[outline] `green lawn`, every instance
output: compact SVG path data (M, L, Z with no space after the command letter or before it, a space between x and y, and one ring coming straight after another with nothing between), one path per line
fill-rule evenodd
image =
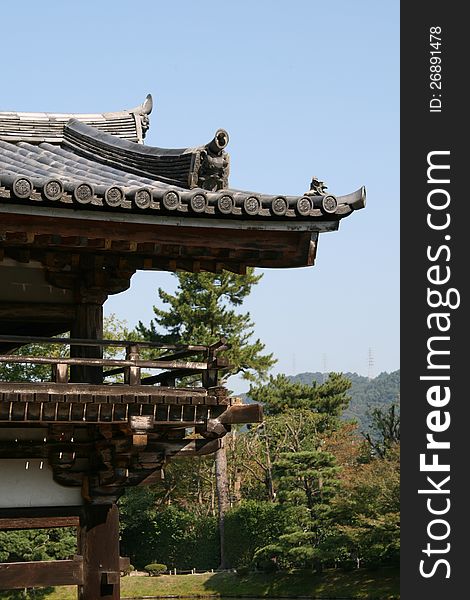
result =
M336 570L329 570L320 576L309 573L298 573L254 574L242 576L232 573L223 573L192 575L163 576L154 578L146 577L125 577L121 579L121 599L133 599L145 596L163 597L168 596L244 596L274 598L300 596L321 599L347 599L394 600L399 598L399 569L382 569L374 571L360 569L347 572ZM47 600L76 600L76 587L59 587L48 593L41 592L35 597ZM19 597L4 592L0 594L0 599L11 600Z

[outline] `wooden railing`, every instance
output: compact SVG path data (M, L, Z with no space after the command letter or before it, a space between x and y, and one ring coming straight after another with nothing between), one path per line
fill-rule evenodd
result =
M206 388L218 386L218 373L229 368L227 360L218 354L229 347L224 338L211 345L176 345L137 341L122 340L58 338L0 335L0 344L19 347L20 346L39 344L44 345L58 345L82 350L98 347L102 352L104 348L122 348L125 352L125 358L65 357L23 355L10 353L0 355L0 363L12 365L17 364L51 365L52 381L59 384L69 383L72 368L92 368L93 380L89 383L97 383L97 375L100 383L112 376L123 375L123 383L131 386L138 385L148 385L175 386L177 380L193 375L200 376L202 385ZM142 357L143 349L158 352L159 357L147 359ZM72 375L74 382L87 382L87 376L77 378ZM142 370L159 370L158 374L146 375Z

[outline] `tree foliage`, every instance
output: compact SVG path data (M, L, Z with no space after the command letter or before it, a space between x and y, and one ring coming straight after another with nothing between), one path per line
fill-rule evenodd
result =
M198 515L190 510L177 505L156 505L152 500L152 492L148 493L137 488L129 490L121 502L122 519L121 552L125 553L137 568L141 568L150 563L162 563L173 569L187 570L192 569L217 568L219 557L219 542L216 517Z
M400 409L398 404L393 404L386 408L374 408L371 412L372 425L368 428L372 430L365 434L365 438L369 444L373 453L384 459L390 450L396 446L400 441Z
M176 292L171 294L159 288L158 295L165 308L154 307L155 317L147 328L141 321L136 330L145 340L173 344L213 344L224 336L232 347L226 354L232 367L231 374L242 373L244 378L251 380L264 377L275 361L272 354L263 354L265 346L259 339L253 341L253 324L249 313L240 313L235 309L241 306L253 287L261 279L261 275L255 275L253 269L248 269L247 275L238 275L224 271L218 274L206 273L177 273L178 285Z
M25 530L11 531L0 531L0 562L15 562L56 559L56 560L68 558L76 553L76 532L71 528L62 528L58 529Z
M229 374L242 373L243 378L250 380L263 380L275 361L272 354L263 354L265 346L258 340L253 341L253 325L249 313L240 313L236 309L241 306L253 286L259 282L261 275L255 275L253 269L248 269L247 275L238 275L224 271L216 274L206 273L177 273L178 285L176 292L172 295L160 288L158 292L160 300L167 308L154 307L155 318L147 328L140 321L136 332L148 341L176 344L198 344L211 345L224 337L231 348L224 354L230 363ZM220 568L226 568L225 552L226 548L224 530L225 515L230 503L228 491L226 452L223 446L216 453L215 467L220 539Z
M342 482L342 493L337 495L332 502L333 523L329 537L322 547L326 557L345 564L376 566L383 564L398 564L399 560L400 535L399 494L400 478L399 443L388 451L386 458L374 457L367 463L345 470Z
M253 397L263 402L268 413L263 423L229 433L226 438L230 507L225 518L227 567L256 568L265 570L303 568L320 570L329 566L348 568L396 564L399 551L399 440L391 444L382 458L359 433L356 425L340 418L347 400L347 386L340 376L332 376L330 380L308 388L299 388L279 376L253 389ZM169 564L169 555L177 568L212 568L218 565L214 551L218 543L214 496L214 470L212 457L192 458L190 464L183 459L171 461L166 468L165 480L148 492L133 490L122 510L124 552L128 552L132 535L137 555L144 554L148 562L156 560ZM378 422L371 434L376 439L382 439ZM185 531L183 538L171 532L174 527ZM131 529L142 516L144 520L132 533ZM163 526L171 521L172 527Z
M293 410L305 409L332 417L339 416L347 406L350 399L346 393L352 384L339 373L330 373L326 382L319 384L315 382L308 384L294 382L284 375L270 376L267 384L250 388L249 395L255 401L264 404L265 414L272 415L286 412Z
M344 377L351 381L351 387L348 392L351 398L350 404L345 410L343 414L343 418L356 420L360 430L364 433L368 431L370 426L374 427L371 418L373 410L377 408L385 408L398 402L400 386L400 370L389 373L383 372L373 379L350 372L344 373ZM318 372L307 372L293 376L289 376L288 379L294 382L299 383L311 384L312 382L321 383L324 381L327 374Z
M227 550L227 559L229 564L236 568L251 565L257 550L267 544L274 543L283 532L286 526L286 513L281 508L279 504L256 500L244 500L229 511L226 517L226 535L230 543Z

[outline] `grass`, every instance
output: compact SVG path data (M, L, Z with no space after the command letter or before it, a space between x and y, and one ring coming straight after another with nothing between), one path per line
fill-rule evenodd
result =
M399 598L399 572L395 567L371 571L362 569L345 572L338 570L327 570L321 575L315 575L309 572L264 574L253 574L242 576L232 573L209 573L194 575L166 575L154 578L146 577L125 577L121 579L121 597L129 599L150 596L162 597L169 596L191 596L195 597L208 596L248 596L262 598L296 597L300 596L319 599L395 600ZM76 600L76 588L72 586L64 586L36 597L46 600ZM0 591L0 599L13 600L14 595L3 595Z

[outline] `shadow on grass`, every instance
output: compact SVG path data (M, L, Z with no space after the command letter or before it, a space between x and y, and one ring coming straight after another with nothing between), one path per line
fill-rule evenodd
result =
M6 590L0 591L0 600L41 600L48 597L52 593L54 589L53 587L48 587L46 588L38 588L23 590Z
M270 574L257 574L239 575L232 573L217 573L207 579L203 585L208 595L214 594L228 597L232 596L247 597L268 598L303 597L325 599L395 600L399 598L399 572L397 568L384 568L378 570L370 571L363 569L346 572L339 570L327 570L321 575L306 571L290 573L282 572Z

